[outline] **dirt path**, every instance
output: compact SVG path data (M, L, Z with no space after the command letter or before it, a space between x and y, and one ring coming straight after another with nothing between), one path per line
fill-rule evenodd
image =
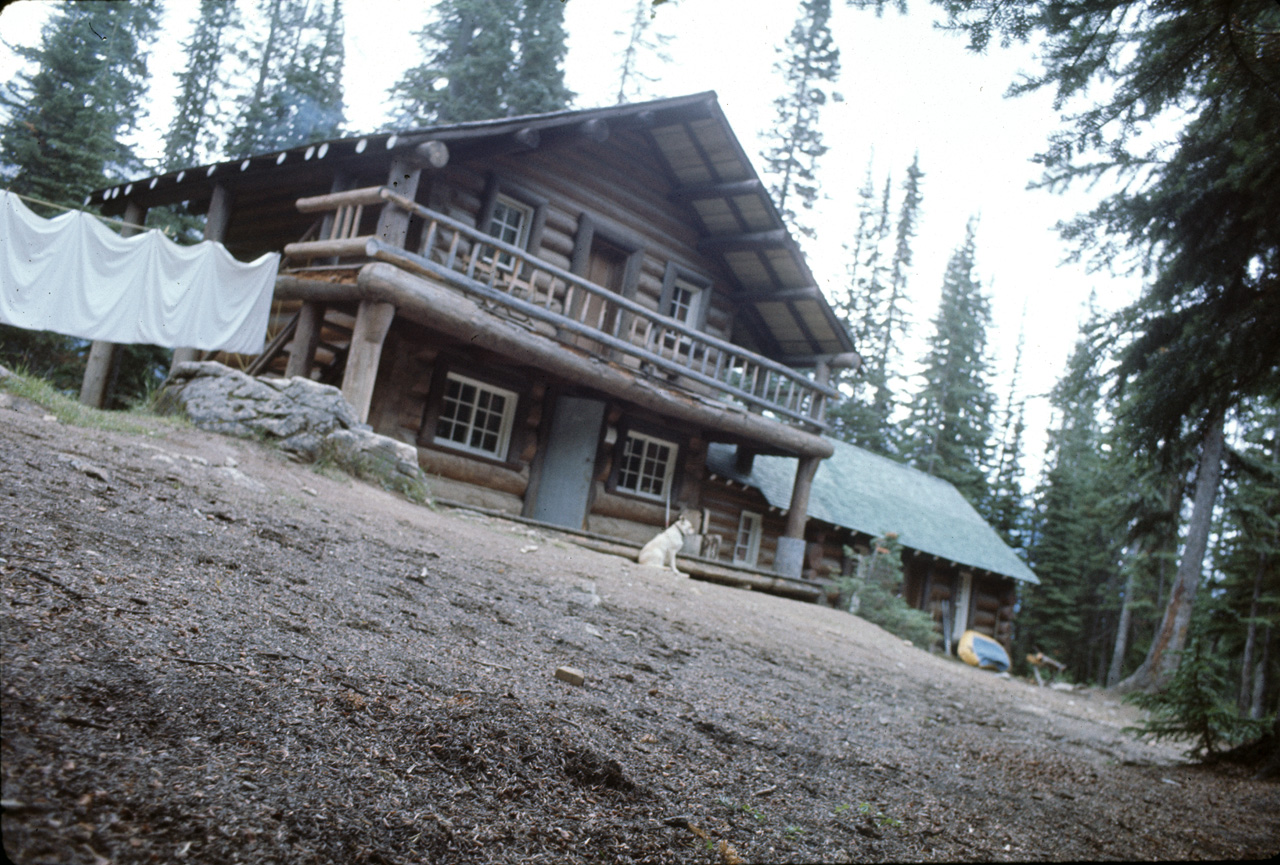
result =
M0 610L3 619L3 826L5 851L17 862L660 862L1248 858L1280 850L1280 787L1181 765L1175 748L1136 743L1120 729L1136 715L1104 693L1040 690L913 649L858 618L817 606L680 578L574 545L569 538L473 513L418 507L368 486L298 466L262 445L157 424L141 436L79 429L42 419L42 409L10 399L0 409ZM582 688L552 677L561 664L586 673Z

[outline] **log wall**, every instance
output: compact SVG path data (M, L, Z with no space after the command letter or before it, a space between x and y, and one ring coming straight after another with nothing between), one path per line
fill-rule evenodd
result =
M732 306L728 296L729 277L715 261L697 250L698 237L683 206L672 203L666 196L669 181L636 132L622 131L604 143L572 148L551 148L476 162L457 161L433 175L428 189L420 192L417 200L473 227L484 205L490 171L547 201L538 247L530 252L566 270L571 267L580 217L588 213L601 227L614 226L636 237L644 248L635 300L657 312L668 262L673 262L713 280L713 287L705 323L705 332L728 340L732 335Z

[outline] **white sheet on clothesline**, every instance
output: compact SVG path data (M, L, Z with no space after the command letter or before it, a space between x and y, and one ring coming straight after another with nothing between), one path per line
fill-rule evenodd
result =
M222 245L208 240L187 248L174 243L154 229L125 239L87 213L71 212L46 220L33 213L13 194L0 189L0 322L28 329L50 331L86 339L255 354L262 352L280 255L269 253L248 264L237 261Z

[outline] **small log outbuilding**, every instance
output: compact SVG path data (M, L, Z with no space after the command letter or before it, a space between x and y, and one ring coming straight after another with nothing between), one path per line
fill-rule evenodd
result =
M953 646L967 628L984 633L1010 647L1018 584L1039 584L1035 575L951 483L903 464L843 442L832 441L833 455L821 463L813 480L808 508L804 577L825 584L854 567L848 553L866 554L874 540L893 531L903 548L903 597L912 607L932 613L937 628ZM747 459L735 448L714 443L709 449L703 502L723 503L709 515L712 527L738 539L737 552L756 553L758 563L769 565L768 527L779 523L789 502L796 467L794 458L763 456ZM744 524L740 514L748 514L747 527L757 518L767 528L755 552L743 538Z

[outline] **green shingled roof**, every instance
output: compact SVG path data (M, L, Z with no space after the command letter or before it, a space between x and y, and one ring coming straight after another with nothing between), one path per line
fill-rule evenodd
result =
M874 536L894 530L905 547L965 565L1038 585L1038 578L950 483L908 466L848 444L832 440L834 455L821 463L814 480L808 509L809 517ZM735 469L735 446L713 442L708 448L707 465L712 473L759 489L771 506L784 510L788 508L798 460L788 457L756 455L751 472L744 474Z

